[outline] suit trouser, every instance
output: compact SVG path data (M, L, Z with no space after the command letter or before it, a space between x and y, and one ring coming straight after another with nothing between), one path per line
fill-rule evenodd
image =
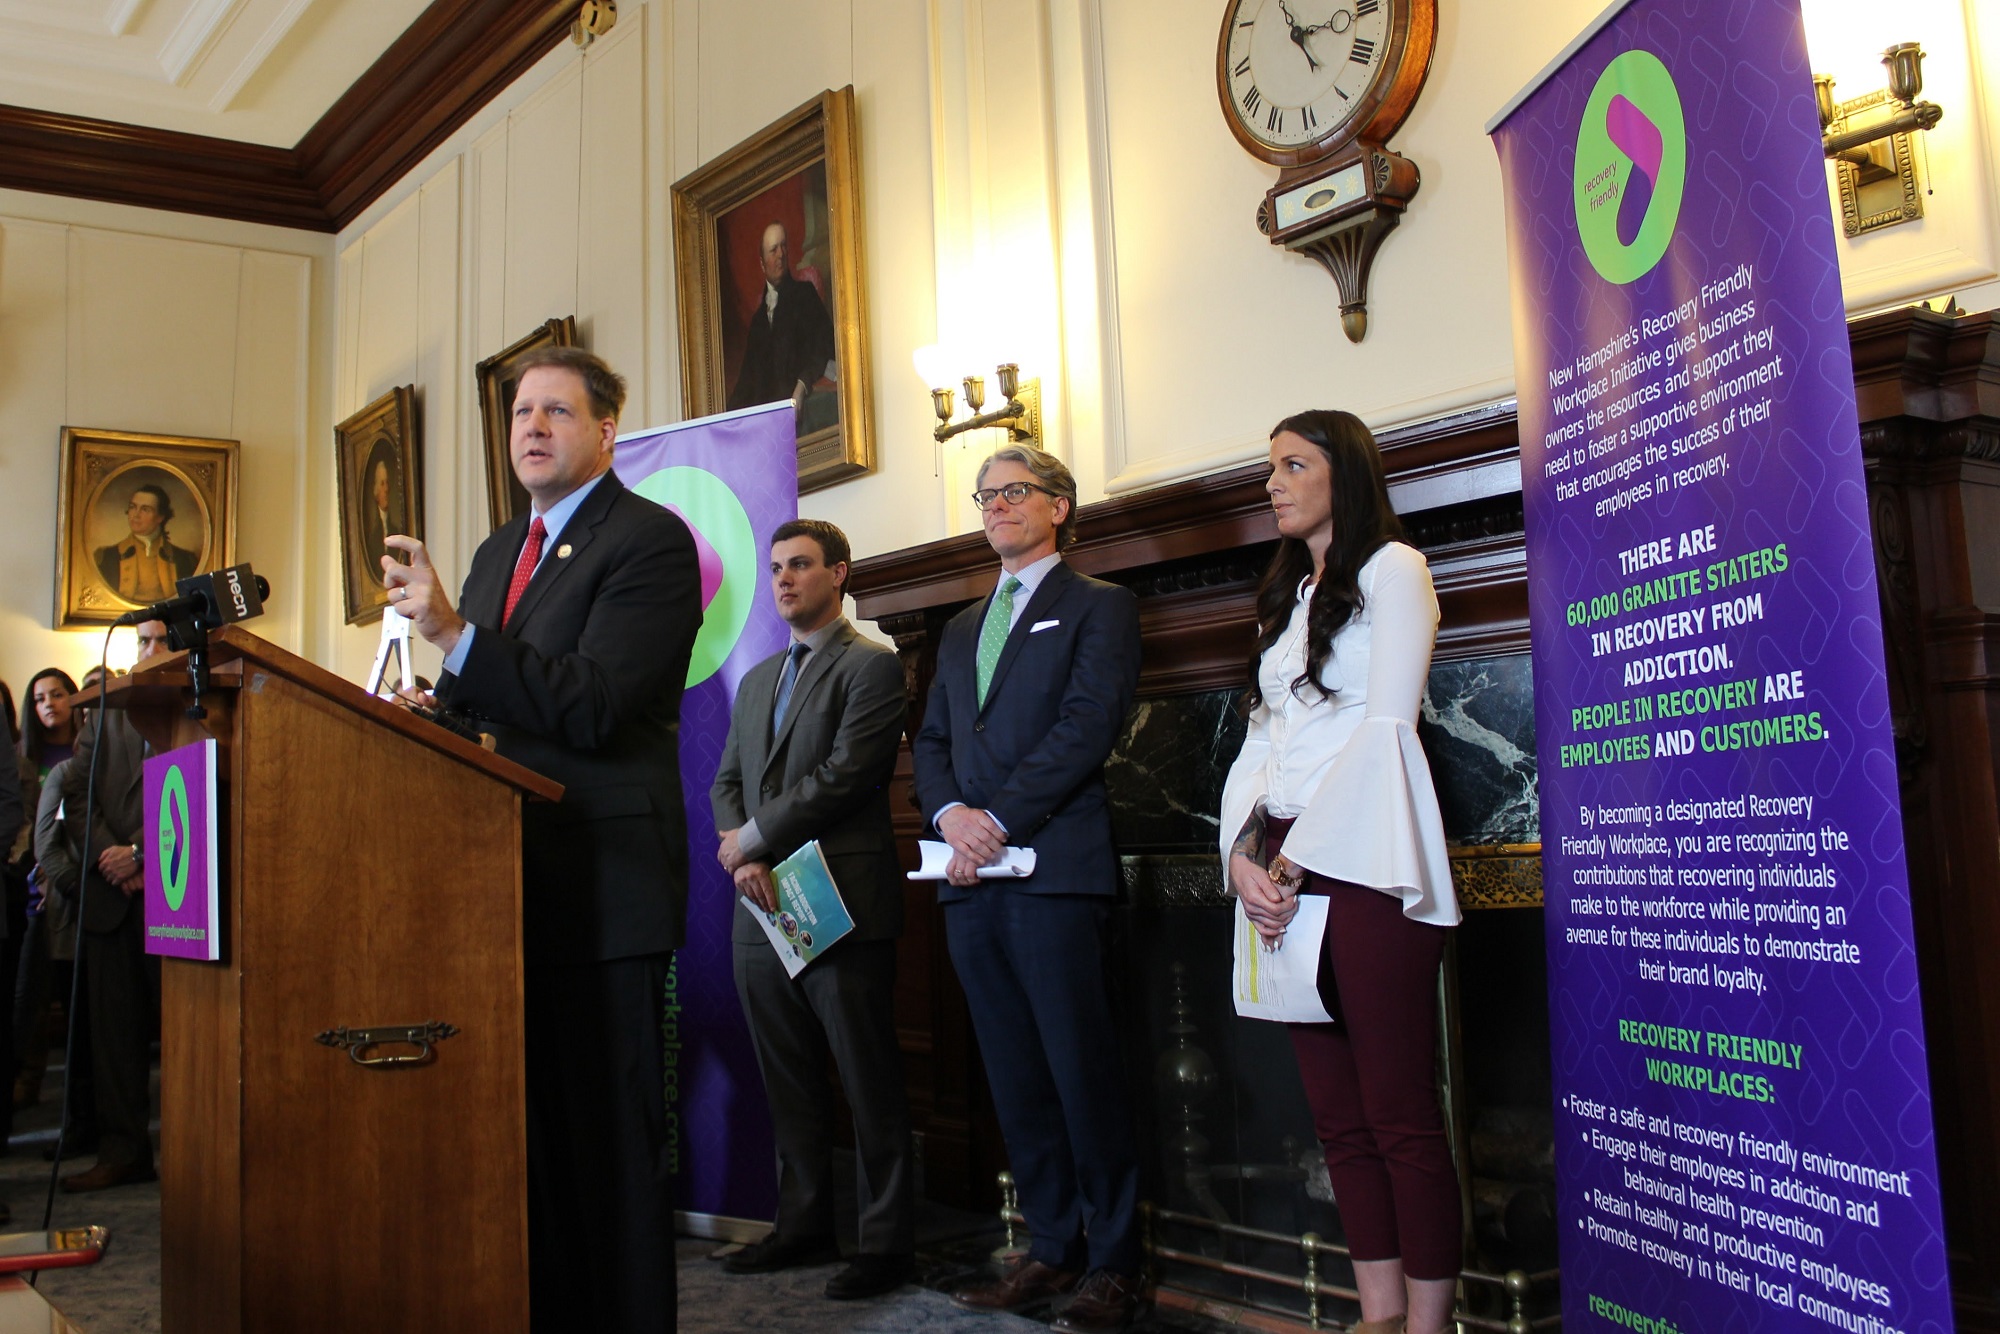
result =
M894 1022L895 940L848 940L815 961L795 979L788 976L775 951L765 942L733 944L735 979L771 1107L780 1171L780 1201L775 1231L786 1239L828 1237L835 1233L832 1142L835 1102L825 1066L831 1054L853 1118L867 1196L860 1218L860 1251L878 1255L907 1255L915 1249L914 1150L904 1076Z
M158 960L144 953L142 906L135 901L113 931L82 930L79 935L87 989L100 1164L152 1166L154 1153L150 1136L150 1037L159 987ZM101 884L93 892L107 892Z
M1104 946L1110 906L1109 898L1027 893L987 881L968 898L944 905L949 950L969 1004L1022 1208L1032 1236L1031 1258L1062 1269L1101 1268L1132 1276L1141 1265L1137 1223L1138 1172L1133 1130L1107 984Z
M665 1104L663 1012L669 956L664 954L578 965L529 964L525 1000L530 1291L531 1327L540 1334L580 1329L617 1333L671 1331L675 1321L674 1221Z

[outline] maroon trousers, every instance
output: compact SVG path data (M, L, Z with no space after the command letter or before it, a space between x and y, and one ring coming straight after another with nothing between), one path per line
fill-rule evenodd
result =
M1310 874L1302 892L1328 897L1328 922L1321 962L1321 986L1339 1023L1288 1025L1350 1250L1355 1261L1402 1259L1406 1276L1421 1280L1456 1279L1462 1260L1461 1201L1436 1085L1437 985L1447 928L1408 920L1398 896ZM1291 821L1269 822L1270 852L1275 856Z

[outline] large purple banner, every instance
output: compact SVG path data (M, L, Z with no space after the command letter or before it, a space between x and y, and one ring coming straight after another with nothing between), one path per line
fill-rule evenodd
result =
M678 513L695 533L701 568L704 621L694 652L681 714L680 766L690 843L690 885L686 946L677 952L670 976L667 1015L669 1110L679 1207L689 1214L769 1221L776 1213L775 1151L764 1090L733 984L730 939L735 900L733 884L714 859L714 822L707 797L723 752L737 685L752 665L784 648L790 634L766 593L769 534L797 515L796 435L791 404L781 403L620 436L614 470L630 488Z
M1539 752L1565 1328L1659 1331L1949 1331L1951 1315L1880 620L1847 337L1811 77L1797 0L1640 0L1611 9L1494 126L1506 186Z

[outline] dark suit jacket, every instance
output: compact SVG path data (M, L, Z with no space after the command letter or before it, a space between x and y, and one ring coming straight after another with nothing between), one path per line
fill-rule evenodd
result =
M116 931L129 912L141 911L138 893L128 897L95 870L98 856L107 847L137 843L144 849L143 764L147 746L123 708L90 708L62 778L61 788L68 819L80 828L86 805L91 809L91 820L87 850L89 883L84 895L82 927L93 932ZM103 751L95 761L95 795L88 795L94 752Z
M807 657L777 736L772 736L771 711L786 655L783 651L754 666L739 685L728 740L710 796L717 829L733 829L754 816L772 865L816 837L855 924L854 939L889 939L900 935L903 925L903 880L895 848L887 790L903 732L907 699L897 654L862 637L843 620L825 646ZM748 910L739 901L734 928L735 941L761 945L767 938Z
M459 613L478 628L460 672L439 682L440 703L480 720L496 736L499 753L566 785L560 804L527 803L523 818L524 939L530 959L576 964L666 952L683 942L687 883L686 831L678 766L678 714L702 607L693 535L679 516L625 489L614 472L603 477L557 536L504 630L500 615L531 517L524 512L480 545L463 586Z
M830 317L814 283L786 275L777 284L779 296L774 312L766 314L763 286L758 288L758 303L751 314L743 363L727 404L730 410L790 398L801 379L809 388L823 375L826 364L835 357L835 343Z
M1136 598L1126 589L1082 576L1059 562L1044 579L1017 620L997 664L986 706L977 705L976 646L990 597L962 610L944 629L923 722L913 742L916 791L926 819L954 801L990 811L1008 832L1010 845L1035 848L1038 870L1025 880L1004 882L1025 892L1112 895L1120 883L1101 770L1120 734L1138 682L1140 647ZM979 892L943 884L939 898L946 903Z

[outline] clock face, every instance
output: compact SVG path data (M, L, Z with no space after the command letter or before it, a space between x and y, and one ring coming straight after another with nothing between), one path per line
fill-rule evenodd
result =
M1249 138L1271 150L1297 150L1351 125L1374 100L1366 95L1385 77L1394 8L1405 0L1230 0L1222 49L1224 100L1233 119Z

